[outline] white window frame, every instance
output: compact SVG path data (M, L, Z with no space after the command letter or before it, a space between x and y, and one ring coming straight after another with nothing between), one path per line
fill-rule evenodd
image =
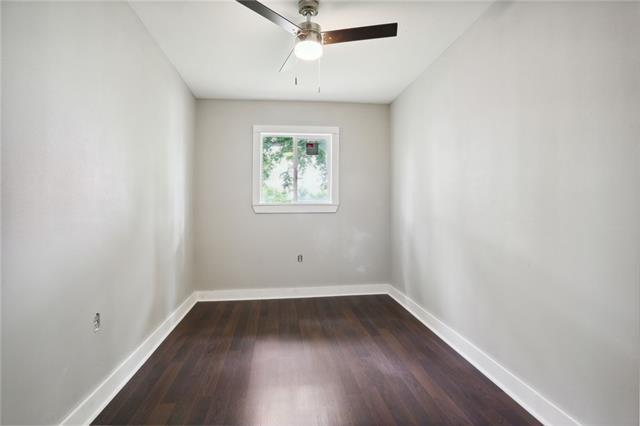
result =
M322 126L288 126L266 125L253 125L253 209L255 213L334 213L339 209L339 128ZM331 136L330 151L330 162L329 187L330 201L326 203L263 203L260 198L262 179L262 134L276 135L280 134L298 136Z

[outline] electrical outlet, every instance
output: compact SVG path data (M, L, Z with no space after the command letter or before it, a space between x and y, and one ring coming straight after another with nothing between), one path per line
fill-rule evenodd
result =
M301 254L300 253L297 257L297 261L300 263L304 262L303 261L303 255Z
M100 331L101 327L101 318L100 313L95 313L93 321L94 333Z

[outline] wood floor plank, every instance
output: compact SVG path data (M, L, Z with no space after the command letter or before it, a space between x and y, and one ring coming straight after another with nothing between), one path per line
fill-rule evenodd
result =
M469 363L387 295L275 300L208 302L198 302L135 375L96 418L93 424L205 424L228 425L369 425L447 424L454 425L539 425L537 421Z

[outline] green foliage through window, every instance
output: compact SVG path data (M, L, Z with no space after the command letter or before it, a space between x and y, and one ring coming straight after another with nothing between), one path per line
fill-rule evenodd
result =
M329 143L326 137L282 136L268 136L262 136L262 175L261 196L262 202L269 203L325 203L330 201L329 190L329 166L328 161ZM317 154L307 155L307 143L317 145ZM310 152L316 151L310 148Z

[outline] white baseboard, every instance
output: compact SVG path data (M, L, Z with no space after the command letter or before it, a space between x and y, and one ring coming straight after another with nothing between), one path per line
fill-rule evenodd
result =
M196 294L192 293L183 303L170 314L168 318L145 339L112 373L61 422L62 425L81 425L90 424L139 369L175 327L191 309L197 301Z
M389 286L389 295L451 347L500 388L515 401L542 423L549 426L556 425L565 425L580 426L579 422L573 418L526 383L508 370L460 334L419 305L406 295L394 287Z
M386 284L359 284L355 285L338 285L306 287L275 288L265 289L236 289L220 290L198 291L198 301L205 301L246 300L301 298L357 295L388 294L390 285Z
M520 379L460 334L420 306L399 290L388 284L362 284L358 285L344 285L289 288L223 290L197 291L193 293L83 401L60 423L64 425L90 424L124 386L176 326L198 301L252 300L381 294L388 294L409 312L431 330L530 413L545 425L566 425L581 426L577 421Z

